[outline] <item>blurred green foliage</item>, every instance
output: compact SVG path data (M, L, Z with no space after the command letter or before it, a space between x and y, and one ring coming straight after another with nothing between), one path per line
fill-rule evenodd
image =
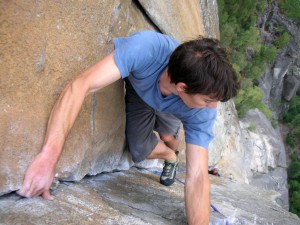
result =
M292 134L299 138L300 136L300 91L299 91L296 96L294 96L291 100L289 105L289 109L287 113L283 116L283 121L288 123L290 127L292 130ZM289 142L288 144L290 144ZM292 145L291 147L293 147Z
M265 10L269 1L267 0L243 0L239 1L233 0L218 0L218 6L219 10L221 45L228 51L230 60L235 70L241 75L243 83L242 88L235 100L237 110L240 117L244 117L248 110L253 108L257 108L263 112L270 120L272 115L271 111L263 104L263 93L259 88L253 87L252 80L256 79L259 80L264 72L268 63L273 62L277 55L277 49L274 45L264 46L262 43L259 30L256 26L257 15ZM245 55L247 51L252 53L248 56Z
M299 143L300 135L300 91L298 91L297 95L292 98L289 105L289 109L287 113L283 117L283 121L287 123L291 130L286 139L286 144L292 149L298 148L297 143ZM296 156L292 156L292 161L288 168L289 186L290 212L297 214L300 218L300 161Z
M256 85L254 81L259 81L267 66L274 61L278 53L278 50L285 47L291 38L284 28L279 26L276 29L275 39L273 43L268 45L264 45L261 39L259 30L256 26L256 22L258 14L264 12L268 4L273 0L218 0L219 18L221 42L221 46L225 48L229 54L229 58L235 70L240 74L242 82L242 87L238 95L235 99L236 107L239 116L243 117L250 109L257 108L265 114L267 118L272 119L272 113L263 102L263 93ZM288 169L289 179L290 211L300 216L300 160L294 157ZM300 96L298 95L292 99L288 113L284 116L284 120L290 125L293 130L286 140L289 145L296 147L297 143L297 139L300 135ZM281 11L289 17L294 19L299 20L300 16L300 0L278 0ZM248 130L254 130L254 127L249 127Z
M239 95L235 98L236 107L239 117L242 117L246 115L246 114L250 109L257 108L266 115L266 116L270 121L272 117L272 112L266 106L263 102L263 94L259 88L255 86L253 87L252 85L246 84L244 84L251 81L249 80L244 79L243 82L242 88L240 91Z
M292 157L292 161L288 168L289 185L288 183L289 189L290 207L290 211L300 216L300 162L298 158L294 156Z
M274 45L279 49L284 48L289 42L291 38L292 37L288 34L290 33L288 33L284 31L285 32L283 32L280 34L279 35L274 42Z
M288 17L295 20L300 20L300 1L298 0L279 0L279 6L280 8L287 16Z

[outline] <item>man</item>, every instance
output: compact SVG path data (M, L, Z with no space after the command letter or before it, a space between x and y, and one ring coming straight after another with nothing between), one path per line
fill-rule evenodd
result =
M104 87L121 78L126 78L126 133L129 149L135 162L157 158L165 160L165 166L159 182L165 185L170 185L174 182L178 161L176 152L178 145L177 138L181 120L185 131L187 162L185 192L186 211L189 224L209 224L210 200L209 193L210 187L208 173L208 155L207 148L213 138L212 129L216 116L217 101L226 101L236 95L239 88L239 82L223 51L218 46L215 40L202 38L181 44L169 36L150 31L144 31L125 38L114 38L115 51L83 73L67 85L54 106L49 119L44 146L27 170L23 184L18 193L26 197L34 197L40 195L47 199L53 199L49 191L54 175L55 168L60 156L66 138L77 116L84 99L87 95ZM162 141L158 141L152 130L157 130Z

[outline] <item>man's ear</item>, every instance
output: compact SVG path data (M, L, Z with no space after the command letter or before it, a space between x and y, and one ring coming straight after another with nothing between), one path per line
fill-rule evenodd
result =
M180 82L176 84L176 88L177 92L184 92L186 90L187 86L185 83L181 82Z

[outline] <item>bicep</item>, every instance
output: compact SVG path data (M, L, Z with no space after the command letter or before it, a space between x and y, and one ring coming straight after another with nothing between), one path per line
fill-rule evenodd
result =
M80 82L85 90L87 95L88 93L94 92L100 89L105 87L121 78L121 75L119 70L114 60L114 52L113 52L107 56L99 62L91 67L76 78L76 80Z

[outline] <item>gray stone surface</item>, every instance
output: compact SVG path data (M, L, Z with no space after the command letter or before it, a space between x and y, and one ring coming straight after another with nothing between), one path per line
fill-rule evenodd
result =
M204 26L202 15L200 12L200 4L198 0L184 0L176 1L176 3L172 0L166 0L162 1L158 0L138 0L151 20L162 32L174 36L177 40L184 41L193 39L200 35L205 35L205 31Z
M159 184L159 175L147 170L140 170L133 168L131 170L123 172L107 173L91 177L88 177L77 183L63 182L53 191L55 197L55 201L48 201L39 197L32 199L21 198L15 194L11 194L0 197L0 225L40 225L38 224L52 225L69 224L67 225L84 224L88 225L97 224L131 224L142 225L151 224L156 225L175 224L182 225L187 224L184 211L184 185L176 181L172 187L166 187ZM243 224L248 225L253 224L294 225L300 223L300 219L281 208L274 200L278 193L271 191L267 191L248 185L236 183L224 178L211 176L212 189L211 190L211 200L212 204L219 212L212 210L211 219L211 224L213 225L234 224ZM184 182L184 173L179 173L178 178Z
M250 183L258 187L271 190L275 190L281 193L277 200L284 208L288 209L288 197L286 163L286 157L285 148L279 131L273 128L270 121L257 109L249 111L245 117L241 120L237 118L235 107L233 101L228 101L230 102L218 104L218 117L214 129L217 136L209 147L209 165L214 166L219 168L220 172L223 176L229 177L241 183Z
M0 138L0 195L18 189L22 182L25 170L34 157L41 149L49 115L55 101L66 84L78 74L97 62L113 50L112 37L125 36L139 30L153 29L144 18L138 9L129 1L124 0L74 1L0 1L0 75L1 79L0 92ZM57 168L57 174L61 179L70 180L79 180L87 174L95 174L113 169L117 166L122 155L125 143L125 111L123 82L118 82L108 87L87 97L72 130L65 144L63 153Z
M300 78L299 74L298 76L287 75L284 80L283 93L282 92L283 97L286 101L290 101L296 94L300 86ZM300 62L299 63L300 65ZM300 68L299 69L300 71Z
M248 183L251 172L249 166L245 161L245 147L243 144L244 137L242 134L242 130L239 123L239 119L236 112L234 102L230 101L218 104L218 113L216 122L214 127L214 131L216 135L216 137L210 145L209 148L209 166L217 166L222 172L225 176L232 177L233 179L243 183Z
M263 76L260 83L260 87L264 93L264 100L273 112L273 118L278 119L281 115L287 111L288 107L286 100L289 101L295 94L299 86L300 78L295 75L300 73L298 72L294 73L294 71L299 71L300 60L300 31L299 27L295 21L289 19L282 14L281 13L278 7L278 1L273 1L268 7L266 12L264 15L260 15L258 25L261 29L262 39L269 44L276 38L276 29L279 27L283 27L291 36L291 40L284 49L280 49L279 53L274 63L268 67ZM292 79L296 82L283 82L291 79ZM292 76L296 76L297 77L289 78Z
M135 1L121 0L77 1L73 2L60 0L52 2L28 0L30 1L0 1L0 75L1 79L0 94L0 135L1 139L0 148L0 195L16 190L20 187L27 167L41 149L51 108L66 84L78 74L97 62L113 50L112 38L128 35L141 30L155 29L148 18L157 18L155 24L167 33L181 40L192 38L200 34L205 35L198 1L177 1L175 5L173 1L144 1L149 16L147 17ZM91 175L124 167L128 168L133 164L126 155L122 157L125 144L125 111L123 82L118 82L87 97L76 121L66 141L63 152L56 171L59 178L66 180L80 180L87 174ZM150 162L144 162L138 166L150 166Z
M250 167L251 175L249 178L249 183L265 189L278 191L281 195L277 199L281 206L288 209L288 195L287 176L286 153L280 133L273 128L270 121L266 118L264 114L257 109L249 111L246 115L240 122L241 127L243 131L244 140L243 141L245 148L245 165Z
M55 1L49 6L49 2L31 1L0 1L0 8L0 69L1 77L0 96L0 134L1 138L0 149L0 195L16 190L20 187L25 170L33 158L40 150L45 132L47 120L52 106L65 84L77 74L98 61L113 50L112 37L125 36L139 30L155 29L149 19L161 30L181 40L192 38L200 34L218 38L217 15L215 1L175 1L139 0L147 15L143 15L136 1L119 0L79 1ZM50 202L40 199L23 199L13 194L2 197L0 201L0 223L7 224L94 224L97 220L101 224L160 224L160 220L165 224L184 223L182 186L177 186L170 192L165 187L157 186L150 190L130 189L130 182L136 179L143 187L147 187L159 179L153 174L144 175L150 179L141 179L138 172L128 172L121 184L126 193L119 190L120 186L114 179L119 179L117 173L86 179L78 183L62 183L54 193L58 201ZM92 175L105 171L120 169L128 169L133 165L129 153L124 151L124 94L123 83L119 82L88 97L69 136L57 169L57 177L62 180L80 180L87 174ZM247 183L251 182L252 176L261 177L261 173L252 170L263 164L262 173L268 173L268 163L263 163L277 155L277 148L270 150L266 148L254 155L261 155L261 157L248 157L252 150L245 147L245 140L251 138L252 133L243 131L240 126L233 102L219 105L218 119L215 128L216 138L210 147L210 165L218 165L224 177L231 177L235 180ZM238 208L236 204L240 200L235 198L217 199L213 195L213 199L236 224L252 224L257 214L245 215L248 208ZM249 207L253 204L263 204L271 199L268 194L259 198L253 197L250 192L243 192ZM163 206L170 204L169 196L173 199L176 210L169 215L169 211L158 212L157 208L161 209L158 200L162 196L167 202ZM212 189L226 196L232 188L238 191L238 184L226 181L221 192L214 183ZM162 167L159 161L146 161L136 166L143 167ZM214 213L211 221L223 223L221 214ZM185 152L181 150L180 157L184 169ZM271 181L266 179L278 174L271 173L260 180ZM266 221L269 215L265 212L260 221ZM258 179L253 183L259 186L263 183ZM240 213L242 219L237 221L235 215ZM146 198L146 192L156 199ZM132 201L126 202L130 196L134 195ZM184 150L184 142L179 149ZM241 185L241 189L249 187Z
M209 0L211 1L204 0L200 0L200 2L201 14L204 22L205 36L208 37L213 38L220 39L219 25L219 21L218 12L218 7L217 0Z

